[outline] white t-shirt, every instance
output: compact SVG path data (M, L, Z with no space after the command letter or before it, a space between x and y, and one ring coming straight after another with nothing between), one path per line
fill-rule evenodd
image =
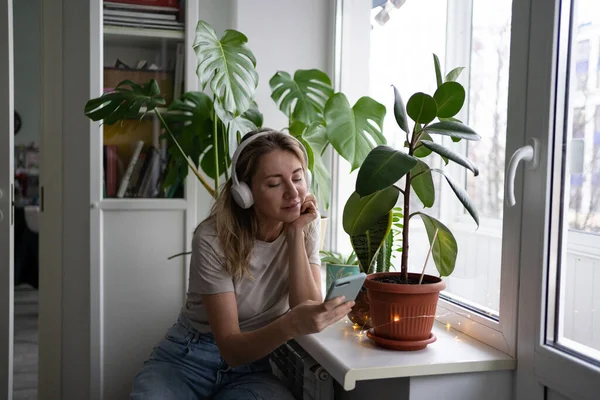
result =
M186 303L182 309L183 316L200 332L211 332L207 313L202 301L202 294L214 294L226 292L234 292L236 297L240 330L244 332L254 330L264 326L286 313L289 309L288 266L289 262L287 242L285 232L272 242L256 241L250 257L249 271L253 278L245 276L236 283L225 268L225 258L212 220L204 220L197 229L192 240L192 252L189 279L189 288L186 298ZM320 265L319 247L320 217L314 221L315 227L305 237L305 246L310 264Z

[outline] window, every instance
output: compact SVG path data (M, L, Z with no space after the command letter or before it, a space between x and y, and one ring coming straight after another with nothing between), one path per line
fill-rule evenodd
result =
M588 40L582 40L577 43L576 48L576 55L575 66L576 74L577 89L582 90L587 89L589 63L590 41Z
M600 159L600 99L581 93L583 78L587 79L587 61L591 41L581 39L589 36L589 32L600 30L600 18L598 12L583 12L587 2L574 2L574 22L571 34L576 50L573 54L576 66L574 73L577 77L578 85L567 92L564 104L567 120L573 121L563 134L557 133L553 163L554 177L553 187L563 187L564 193L569 193L568 207L565 199L553 192L550 221L552 232L550 237L555 238L549 249L549 263L550 279L554 279L555 290L549 289L549 307L547 315L547 344L600 365L600 282ZM561 157L563 153L570 156L571 160L563 163ZM586 114L586 110L594 110L593 114ZM567 148L566 153L558 150Z
M459 249L456 271L445 280L447 285L446 295L461 303L497 317L500 299L500 264L502 240L502 222L504 168L510 37L511 1L496 2L492 5L483 0L474 0L472 6L472 26L465 26L458 21L451 21L459 12L448 5L446 1L420 1L406 2L399 10L392 9L388 20L382 25L375 20L378 10L373 9L370 54L370 95L388 107L384 131L390 145L401 149L404 141L393 115L393 93L389 85L396 86L406 102L411 94L420 91L433 94L436 88L432 57L435 52L440 58L444 71L460 66L467 67L459 80L468 91L468 102L459 118L465 121L483 137L482 142L457 145L452 148L466 154L480 170L480 176L474 179L459 168L454 169L456 179L466 184L469 193L475 202L482 220L478 230L459 202L453 198L449 187L435 175L437 197L448 197L443 201L436 201L436 206L442 208L427 211L441 217L443 222L448 222L458 241ZM429 244L424 229L418 222L411 227L411 265L423 265ZM428 14L428 30L421 30L418 15ZM409 37L418 30L415 40L398 41L398 37ZM427 269L430 274L435 272L432 262ZM461 36L466 27L470 34Z
M466 67L458 80L466 89L467 97L463 110L456 117L472 126L484 138L479 143L448 143L454 150L469 157L481 171L475 180L461 167L451 163L443 169L466 188L477 206L480 216L479 230L441 175L433 174L436 196L435 209L427 209L428 214L439 217L453 232L458 242L458 256L454 274L444 279L447 286L438 310L438 319L509 354L514 354L515 331L513 321L516 317L516 297L511 295L516 289L516 271L511 271L516 260L510 260L510 268L501 268L501 259L508 250L503 247L502 222L506 137L512 0L504 0L491 3L485 0L425 0L396 2L400 7L393 7L390 2L371 8L370 31L363 30L369 37L368 94L388 108L383 131L390 146L401 149L406 138L396 123L393 111L394 98L392 84L396 87L406 103L412 94L420 91L431 94L435 92L436 84L432 53L438 55L443 74L456 67ZM411 226L410 239L409 270L421 270L429 248L425 227L416 220ZM342 207L353 190L356 176L349 175L342 161L337 176L338 206ZM341 226L341 210L337 214L337 249L350 252L350 243ZM342 70L356 71L355 62L342 63ZM438 274L433 263L429 260L427 273ZM507 287L505 299L500 298L501 287ZM441 159L434 154L431 159L441 165ZM427 16L427 29L423 29L423 15ZM395 260L397 271L401 261L399 255ZM345 18L352 14L352 10L346 10ZM349 86L361 84L353 81ZM434 141L444 140L436 136ZM364 6L359 14L364 15ZM511 248L508 253L517 253Z

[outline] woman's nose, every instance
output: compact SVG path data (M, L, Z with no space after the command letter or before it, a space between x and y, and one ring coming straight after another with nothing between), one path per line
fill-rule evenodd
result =
M294 182L288 182L286 186L286 194L288 198L294 198L298 196L299 192Z

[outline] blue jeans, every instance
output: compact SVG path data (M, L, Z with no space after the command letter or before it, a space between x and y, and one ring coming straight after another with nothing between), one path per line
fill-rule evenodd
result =
M212 334L199 332L189 325L183 316L179 316L178 322L169 329L165 337L154 349L151 355L135 378L131 399L157 400L216 399L224 400L237 399L270 399L293 400L294 398L282 382L273 375L268 357L234 368L229 367L221 356Z

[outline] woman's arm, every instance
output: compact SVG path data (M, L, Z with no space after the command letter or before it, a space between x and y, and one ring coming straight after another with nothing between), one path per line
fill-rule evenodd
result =
M288 230L287 235L289 263L289 304L291 308L305 301L310 300L322 302L321 279L320 267L318 265L310 264L308 258L305 246L304 233L302 229L297 228Z
M297 336L319 332L328 326L344 317L350 310L354 302L344 302L343 296L324 303L308 301L295 307L289 312L271 323L257 330L242 333L239 328L237 306L234 292L216 294L202 296L208 315L210 325L222 358L232 367L252 362L264 357L286 342Z

